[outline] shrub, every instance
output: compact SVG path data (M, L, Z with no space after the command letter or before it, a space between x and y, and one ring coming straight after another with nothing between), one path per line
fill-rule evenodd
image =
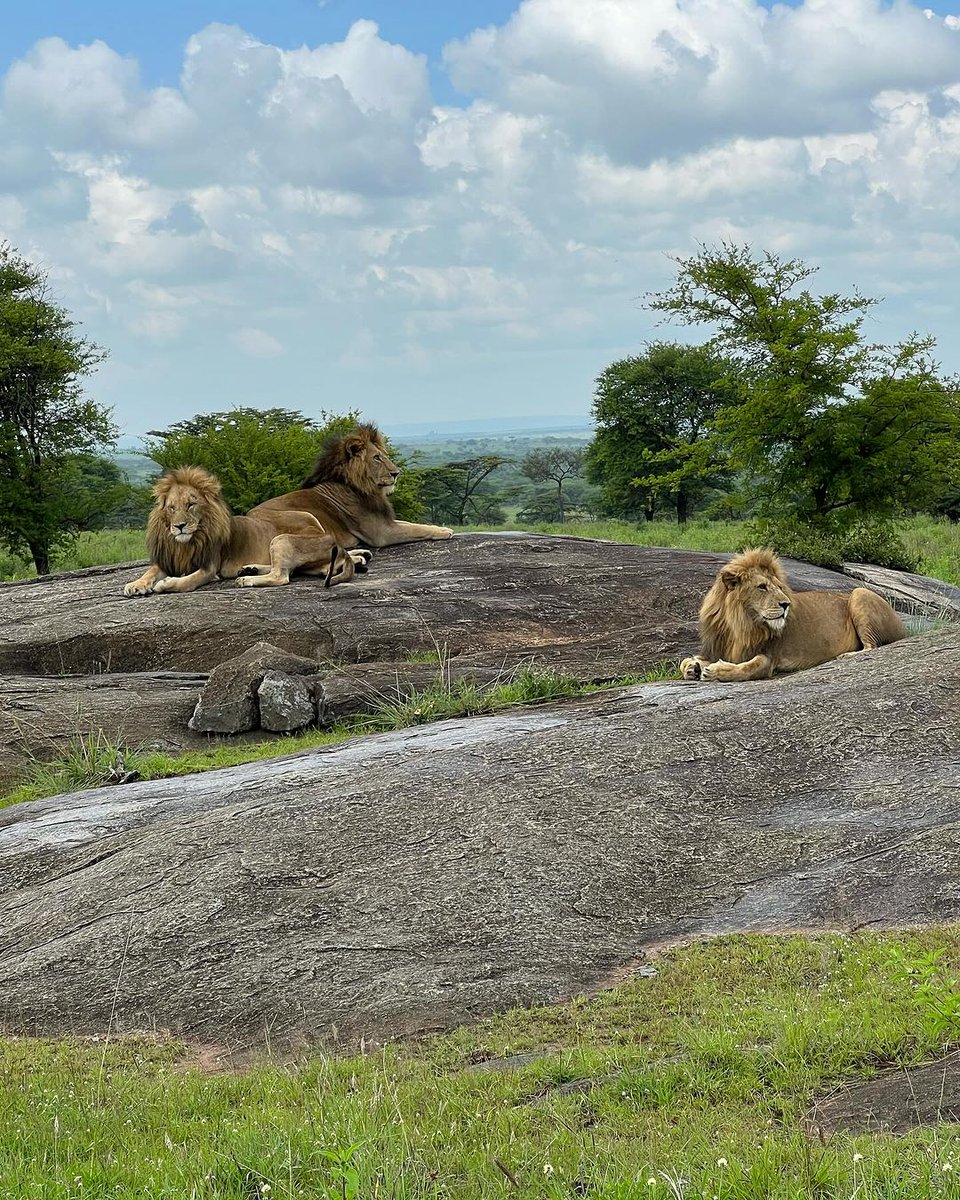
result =
M866 520L844 527L826 522L810 523L787 517L775 519L757 519L747 526L743 545L771 545L778 554L835 570L840 569L843 562L862 562L889 568L910 571L918 570L919 560L905 545L893 524L884 520Z

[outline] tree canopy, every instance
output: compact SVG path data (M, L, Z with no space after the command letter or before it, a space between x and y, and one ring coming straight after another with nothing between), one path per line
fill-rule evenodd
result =
M728 398L727 384L736 366L707 347L660 341L650 344L643 354L611 363L597 379L593 408L597 432L585 455L587 478L600 486L606 508L617 515L654 517L658 509L673 507L681 523L687 519L697 502L725 481L725 461L712 436L714 423Z
M565 519L566 506L564 492L564 484L570 479L582 476L584 469L584 450L580 448L550 447L540 447L528 452L520 464L520 472L532 481L540 483L553 482L556 486L554 516L544 519L557 520L562 523Z
M184 465L200 465L219 477L226 500L237 513L244 513L265 500L298 489L329 439L351 432L361 418L356 412L339 415L321 412L318 421L297 411L283 408L258 409L242 406L232 410L196 415L161 431L149 431L145 452L165 470ZM419 472L404 470L392 498L397 514L410 520L421 513Z
M114 445L117 434L108 409L82 396L81 380L102 362L107 352L78 334L75 320L51 296L45 272L19 255L8 243L0 244L0 539L15 553L28 552L39 574L49 572L51 552L90 524L91 513L116 493L116 478L105 481L106 496L96 496L96 472L89 469L98 451ZM86 471L86 487L80 484Z
M739 365L729 378L730 400L717 412L713 425L716 441L733 466L750 474L764 514L790 513L802 520L842 526L867 517L886 519L904 507L926 508L934 505L960 471L960 408L956 381L943 378L932 356L933 339L912 335L895 346L871 345L863 337L863 317L877 301L859 295L816 294L803 286L817 269L770 253L755 255L749 247L726 244L677 260L678 278L671 288L650 298L650 306L686 324L713 326L713 348Z

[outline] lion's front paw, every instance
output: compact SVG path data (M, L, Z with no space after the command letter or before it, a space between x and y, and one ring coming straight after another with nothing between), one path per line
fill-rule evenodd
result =
M245 575L239 573L236 582L236 586L243 588L248 588L258 586L256 581L259 577L259 572L252 572Z
M449 539L454 536L454 532L452 529L445 527L440 527L438 535L437 535L439 539Z
M154 586L150 584L144 584L139 581L135 581L125 585L123 589L123 594L128 597L144 596L150 594L154 591Z
M682 660L680 666L680 673L683 679L697 681L703 677L703 668L708 665L705 661L697 657L692 657Z
M156 593L163 593L174 589L172 587L172 577L167 577L157 581L153 586L152 590Z

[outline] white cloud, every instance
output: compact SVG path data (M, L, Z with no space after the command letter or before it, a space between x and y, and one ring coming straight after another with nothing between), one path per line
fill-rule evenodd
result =
M877 318L877 337L894 337L916 327L951 336L960 266L960 18L939 18L907 0L813 0L767 9L749 0L523 0L510 20L449 45L445 58L455 82L472 93L461 105L432 106L425 58L384 39L371 21L357 21L340 43L289 50L264 44L236 26L209 25L188 40L179 87L144 88L137 64L101 42L72 48L59 38L44 39L0 78L0 233L51 270L59 294L112 356L92 385L130 429L143 429L160 397L171 420L209 407L212 393L243 403L283 403L313 409L359 406L381 419L447 416L452 398L470 412L585 411L597 371L656 332L637 298L670 280L672 255L726 236L821 263L824 287L891 296Z
M286 349L279 340L264 330L253 328L243 328L235 332L232 337L233 344L245 354L259 358L269 358L284 354Z

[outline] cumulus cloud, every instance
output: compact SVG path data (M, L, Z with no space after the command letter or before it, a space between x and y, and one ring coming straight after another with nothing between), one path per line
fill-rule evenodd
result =
M262 43L238 26L211 24L188 40L178 86L145 88L136 63L99 41L79 47L47 37L0 76L0 234L49 267L61 296L113 355L94 383L128 429L144 429L161 391L171 419L227 402L288 404L311 409L360 405L379 419L437 418L454 401L472 412L587 411L593 377L612 357L634 351L655 330L636 297L669 281L672 255L726 236L821 263L824 286L889 295L876 335L894 337L916 327L950 333L960 255L960 18L938 16L907 0L812 0L769 8L750 0L525 0L509 20L448 45L444 62L464 102L433 104L425 57L384 39L372 21L357 21L339 43L288 50Z

